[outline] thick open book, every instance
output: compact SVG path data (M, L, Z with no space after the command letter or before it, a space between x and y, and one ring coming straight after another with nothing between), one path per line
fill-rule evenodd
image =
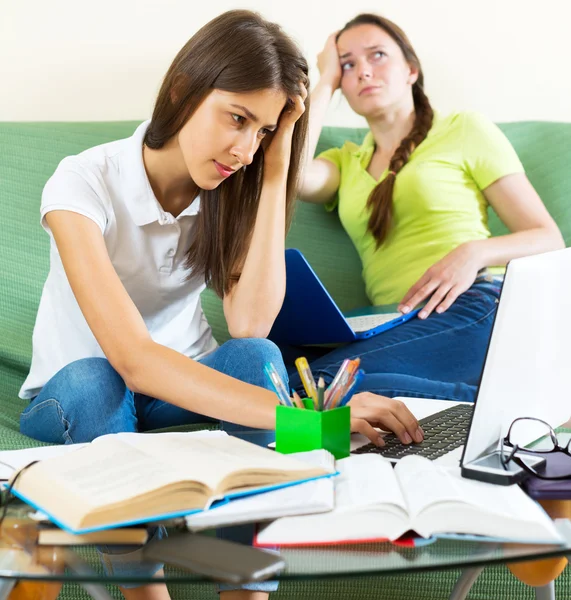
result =
M228 526L252 522L260 522L274 520L278 517L331 511L334 507L334 482L336 478L320 478L294 485L258 494L238 498L233 501L185 517L187 527L192 531L198 531L209 528ZM323 449L294 453L289 456L310 465L320 467L332 472L335 468L335 459L331 453Z
M230 436L211 436L148 434L133 434L129 436L119 434L103 436L77 451L61 456L46 459L23 470L14 481L13 493L48 516L55 523L71 533L85 533L102 529L186 515L209 507L214 503L331 474L333 470L313 466Z
M458 469L448 469L422 457L410 456L401 459L393 470L390 462L378 455L363 454L337 461L339 476L334 479L335 493L335 509L328 513L280 518L261 528L256 536L255 545L266 546L309 545L387 540L395 540L410 530L425 538L436 536L446 537L450 534L465 534L519 542L548 543L562 543L561 537L549 516L517 486L499 486L461 478Z

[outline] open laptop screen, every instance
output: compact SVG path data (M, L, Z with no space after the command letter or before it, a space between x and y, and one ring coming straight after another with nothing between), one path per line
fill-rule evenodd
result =
M497 448L513 420L518 417L537 417L556 427L568 420L571 413L571 280L571 248L513 260L509 264L502 289L462 460L464 465Z

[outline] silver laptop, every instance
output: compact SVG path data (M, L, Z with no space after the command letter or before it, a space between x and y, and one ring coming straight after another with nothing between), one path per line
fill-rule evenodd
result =
M463 470L497 450L510 425L515 418L525 416L543 419L555 427L567 421L571 415L571 248L563 250L512 260L507 269L475 403L451 403L450 407L420 420L426 439L420 444L403 445L393 433L384 437L387 444L383 449L369 443L352 451L355 453L373 452L382 454L394 462L410 453L449 463L453 456L457 465L460 458ZM533 441L534 432L530 431L529 443Z

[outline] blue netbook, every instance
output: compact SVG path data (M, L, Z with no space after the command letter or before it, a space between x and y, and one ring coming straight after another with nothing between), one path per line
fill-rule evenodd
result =
M296 249L287 249L285 253L286 267L286 290L284 302L268 338L278 344L309 345L352 342L374 336L391 329L415 317L419 309L414 310L405 315L397 311L397 305L369 306L344 314L339 308L301 252Z

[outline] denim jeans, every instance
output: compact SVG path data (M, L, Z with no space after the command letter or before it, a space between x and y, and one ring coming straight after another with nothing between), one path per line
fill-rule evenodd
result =
M50 443L73 443L88 442L101 435L120 432L142 432L165 427L217 421L160 400L131 392L109 362L103 358L86 358L71 363L54 375L24 410L20 419L20 431L33 438ZM270 340L252 339L231 339L199 362L242 381L266 388L270 387L263 369L265 362L272 361L287 384L287 373L279 350ZM162 565L138 564L140 550L124 553L118 548L109 548L103 557L104 568L117 574L123 573L133 576L156 572ZM221 422L222 429L235 436L263 446L275 440L275 432L249 428L231 423ZM277 589L277 582L265 582L239 587L270 592ZM237 541L246 542L253 540L253 526L247 531L241 527ZM221 538L234 539L238 534L229 529L218 532ZM165 535L164 528L155 528L151 534L156 538ZM237 589L225 585L218 589Z
M384 333L340 347L321 355L308 356L314 377L324 376L326 384L330 383L344 359L360 358L362 367L366 374L361 381L358 391L367 391L390 397L398 396L469 401L474 401L483 366L501 287L501 278L493 281L478 280L452 304L446 312L439 314L434 312L425 320L415 318ZM282 349L290 372L290 385L299 392L303 390L299 377L290 364L292 348ZM298 355L304 354L304 349L297 348Z

